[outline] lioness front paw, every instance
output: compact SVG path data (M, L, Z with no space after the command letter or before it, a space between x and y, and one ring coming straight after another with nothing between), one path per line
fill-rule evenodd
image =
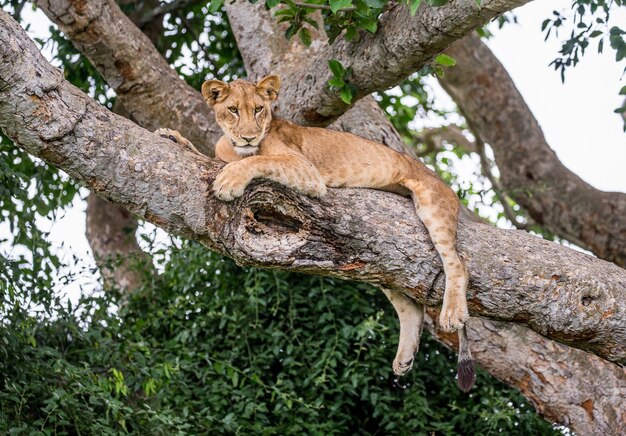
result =
M243 195L245 189L250 182L250 178L247 174L247 172L240 167L239 162L234 162L225 166L216 178L213 184L213 191L217 198L223 201L231 201L234 199Z
M313 183L305 187L303 191L304 194L314 198L319 198L327 194L327 189L326 185L322 182L320 183Z
M439 324L441 329L445 332L453 332L462 328L465 323L469 318L467 303L463 298L463 300L447 304L444 302L439 318Z
M197 153L200 153L191 142L187 139L182 136L178 131L166 128L158 128L154 133L164 138L169 139L174 142L181 145L186 148Z

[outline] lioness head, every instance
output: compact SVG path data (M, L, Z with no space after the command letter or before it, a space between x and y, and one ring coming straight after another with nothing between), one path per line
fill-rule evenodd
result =
M281 80L276 76L269 76L262 79L256 84L242 80L237 80L229 84L218 80L208 80L202 86L202 94L209 105L213 107L218 125L230 139L237 153L241 156L248 156L256 153L269 128L272 119L271 104L277 98Z

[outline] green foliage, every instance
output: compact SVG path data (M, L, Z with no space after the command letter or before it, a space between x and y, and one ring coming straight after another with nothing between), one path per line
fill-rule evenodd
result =
M163 54L170 65L174 65L178 73L195 89L199 89L205 80L213 78L229 81L245 76L245 69L226 15L221 5L213 12L214 2L207 8L207 1L191 2L186 6L175 11L165 17L164 29L156 44L158 50Z
M44 218L52 219L64 208L69 205L77 192L78 187L73 181L54 168L32 158L24 151L17 148L0 132L0 216L3 225L7 226L11 237L7 240L0 239L0 244L4 243L11 248L11 257L0 251L0 307L7 305L11 306L23 304L26 298L18 293L19 288L35 289L42 286L47 289L52 286L51 275L60 263L58 257L50 251L46 232L40 226ZM44 293L34 293L27 298L34 304L47 304L52 299L51 295Z
M301 34L301 39L305 45L310 45L310 38L302 37L302 29L308 29L303 33L311 33L309 28L318 30L318 24L312 14L317 11L321 11L323 24L330 43L334 42L342 33L347 40L352 40L359 37L359 32L364 31L372 33L376 32L378 20L388 0L313 0L301 2L295 2L291 0L266 0L265 4L269 10L275 8L275 14L280 22L285 22L289 24L285 34L288 39L297 34Z
M339 61L333 59L328 62L330 70L333 76L328 82L331 89L338 91L343 102L350 105L357 93L357 89L355 85L349 82L349 79L353 72L352 67L345 68Z
M611 47L615 52L616 62L620 62L626 59L626 41L623 37L626 33L621 27L609 25L611 14L619 8L626 8L626 3L622 0L573 0L572 16L567 16L557 11L553 11L553 17L545 19L542 25L542 29L545 33L545 40L549 38L554 30L554 36L569 23L570 35L563 43L559 52L560 56L554 59L551 64L561 75L561 80L564 81L566 68L574 66L580 61L587 48L593 41L597 41L597 52L602 53L604 49L605 40L608 39Z
M4 307L0 338L0 433L28 434L33 432L83 434L199 434L207 432L250 434L426 434L490 434L498 432L524 434L554 434L549 424L539 418L520 395L479 371L477 387L470 396L458 392L454 378L455 355L426 337L412 373L398 382L392 375L390 363L395 353L398 325L393 309L380 292L369 287L325 278L238 267L192 242L171 248L163 273L153 283L138 292L115 314L107 298L83 298L77 305L54 305L55 317L45 319Z

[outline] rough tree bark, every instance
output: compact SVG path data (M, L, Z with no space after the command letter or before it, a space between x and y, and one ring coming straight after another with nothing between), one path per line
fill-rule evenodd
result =
M489 361L489 372L509 385L517 387L525 397L529 399L539 413L552 422L564 424L579 435L604 435L619 434L626 422L626 370L620 366L612 364L594 355L567 346L554 341L550 341L520 325L482 319L471 318L467 328L473 357L479 362ZM454 349L458 348L457 335L440 333L438 339ZM437 313L429 309L430 321L438 319Z
M211 195L210 186L222 163L187 152L101 107L63 79L62 74L45 61L23 31L6 13L0 12L0 126L20 146L60 168L95 191L165 229L196 240L243 263L329 275L377 284L402 291L429 305L440 304L443 290L443 275L438 258L422 225L415 218L410 200L383 192L353 189L332 190L324 200L309 199L267 182L254 183L244 196L231 203L220 202ZM502 230L464 221L460 227L460 251L472 271L470 309L474 315L522 323L545 335L619 363L626 363L626 309L619 304L626 296L626 272L620 267L521 232Z
M288 85L282 92L283 105L293 121L313 125L327 125L347 110L348 106L340 98L338 92L330 90L326 83L332 78L328 65L328 60L335 59L354 69L349 81L357 88L357 99L392 86L404 80L409 75L418 70L453 42L478 27L488 22L494 17L524 4L530 0L483 0L479 6L475 0L456 0L436 8L423 2L414 17L409 14L406 6L394 3L380 18L376 34L363 33L357 41L338 40L331 45L324 45L313 59L306 60L306 66L291 72L283 78Z
M460 107L471 126L482 139L492 147L500 173L500 180L508 195L524 208L534 220L555 234L593 252L599 257L626 268L626 194L617 192L603 192L592 187L566 168L550 148L538 123L503 66L478 36L470 35L454 43L446 52L458 61L455 67L447 69L445 76L439 79L440 83Z
M552 376L563 372L552 371L551 365L563 365L559 361L562 350L552 344L549 340L537 335L527 343L523 339L529 333L527 329L506 323L499 323L497 332L490 320L472 319L472 330L480 329L479 334L473 335L483 343L498 344L498 338L507 337L523 334L521 342L518 339L517 348L495 347L484 347L476 343L472 346L482 348L476 357L490 372L497 374L512 385L520 387L523 393L537 404L540 411L556 421L563 423L582 433L588 433L590 428L594 428L598 431L615 429L620 416L624 416L622 408L623 401L613 401L621 398L620 369L615 373L616 366L601 359L588 362L586 353L570 349L571 353L568 357L568 367L580 368L577 377L570 378L567 385L563 384L560 376ZM378 136L388 122L374 105L368 104L363 112L374 113L378 118L378 122L372 122L372 117L366 117L367 135L392 146L394 139L394 134ZM357 108L350 111L345 115L354 114L353 119L341 125L356 127L364 120ZM597 373L605 381L606 391L595 384L590 386L588 380L597 378ZM515 374L524 373L524 377L506 377L506 369L515 366ZM128 52L128 62L142 63L142 59ZM542 356L536 359L518 360L519 355L530 356ZM283 61L276 57L265 57L276 62ZM284 39L277 39L272 43L279 44ZM144 95L138 94L137 98L142 99ZM507 332L515 329L515 334ZM535 352L530 354L530 346ZM587 412L591 403L591 412ZM396 134L398 144L402 147ZM607 390L613 394L607 395Z

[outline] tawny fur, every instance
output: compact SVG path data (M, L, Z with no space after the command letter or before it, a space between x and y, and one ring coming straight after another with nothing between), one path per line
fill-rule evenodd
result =
M216 146L216 157L228 163L217 177L213 185L214 194L222 200L229 201L242 195L247 185L255 178L266 178L313 197L323 196L329 188L373 188L412 196L418 216L425 225L442 260L446 279L444 299L439 324L444 331L461 330L469 316L466 299L468 272L456 249L459 202L454 192L420 162L383 145L348 133L319 128L299 126L272 115L271 105L278 95L281 80L276 76L269 76L254 84L240 79L229 84L215 80L204 82L202 92L208 104L213 107L217 122L225 133ZM399 292L384 290L397 312L400 320L400 341L393 367L395 374L402 375L412 368L413 358L418 349L425 309ZM194 146L176 132L161 128L158 133L188 147ZM470 351L465 340L463 354L466 362Z

